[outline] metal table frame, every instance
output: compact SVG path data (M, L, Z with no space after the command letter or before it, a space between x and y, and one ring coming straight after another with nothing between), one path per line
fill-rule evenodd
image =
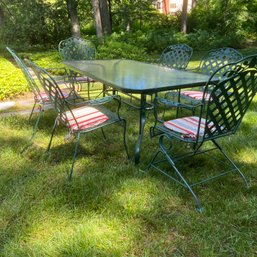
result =
M140 163L140 152L146 120L146 109L147 104L146 99L147 95L170 90L202 86L208 81L209 77L208 75L201 74L188 71L171 69L163 66L130 60L99 60L77 61L68 61L62 62L70 68L80 73L90 77L111 87L116 90L126 93L139 94L140 96L140 105L139 109L140 113L139 118L139 127L138 138L135 149L135 164Z

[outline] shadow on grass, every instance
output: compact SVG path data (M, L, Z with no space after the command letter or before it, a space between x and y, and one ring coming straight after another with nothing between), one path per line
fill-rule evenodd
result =
M1 239L3 256L27 255L54 256L82 256L86 254L90 256L118 256L133 255L134 250L139 257L146 253L150 256L159 256L163 253L169 256L178 250L187 256L192 253L199 256L201 252L197 239L205 234L204 245L212 246L233 233L240 236L239 241L247 242L245 248L251 251L252 217L247 218L247 212L252 211L252 204L256 191L256 182L247 193L239 176L229 176L219 181L199 187L196 191L206 211L200 215L196 213L193 200L189 192L160 174L154 172L146 173L141 172L140 168L144 169L157 147L157 139L150 140L146 130L142 151L142 160L139 167L126 160L121 138L121 128L114 125L107 130L107 144L102 138L101 131L90 133L82 138L78 157L75 165L73 181L68 183L66 174L69 169L74 148L74 142L63 144L63 138L67 131L63 128L58 129L53 144L53 149L46 156L45 151L49 138L54 115L47 112L42 119L33 146L21 156L18 150L27 142L32 126L27 124L26 117L10 118L0 122L2 131L0 160L3 164L1 168L1 211L3 216ZM248 138L256 134L250 122L242 123L243 130L229 141L223 140L226 150L235 158L237 163L248 176L256 169L256 163L240 159L237 149L247 151L249 145L240 143L249 141L255 152L257 145ZM137 134L137 112L127 113L130 152L133 152ZM196 161L189 165L183 165L189 175L196 179L200 161ZM210 165L205 158L200 160L205 167L203 172L208 172ZM226 229L235 219L239 227L236 231L230 228ZM151 116L146 125L147 130L153 121ZM233 242L229 240L223 243L228 246ZM243 135L245 131L253 134ZM247 228L248 232L241 234ZM216 253L220 250L214 247ZM188 248L188 241L192 247ZM235 213L240 213L240 217Z

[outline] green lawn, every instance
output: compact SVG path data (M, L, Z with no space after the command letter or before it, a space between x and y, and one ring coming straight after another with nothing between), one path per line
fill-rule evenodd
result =
M133 162L126 159L122 143L122 129L115 125L106 129L107 141L103 139L100 130L82 137L79 153L75 165L72 183L67 182L67 172L70 166L74 145L73 141L64 144L63 140L68 131L62 127L58 128L50 153L45 153L54 119L54 112L46 111L40 123L38 133L32 145L23 154L19 153L28 142L32 131L32 125L27 122L28 116L15 116L0 119L0 189L0 256L6 257L27 256L46 257L103 256L142 256L146 257L173 256L233 256L252 257L257 255L256 239L257 215L257 124L256 120L257 106L257 97L256 97L237 134L221 141L221 145L234 160L245 174L250 184L250 189L246 190L241 178L236 175L228 176L214 182L197 187L196 192L205 210L200 214L196 212L194 202L189 192L155 171L143 172L157 148L158 139L149 140L149 129L153 122L153 114L149 115L145 130L145 137L143 143L142 160L139 166L135 166ZM128 120L127 139L130 153L134 153L134 144L137 137L137 122L138 112L122 106L122 116ZM204 175L208 173L213 164L211 156L201 156L201 163L196 161L183 163L183 168L188 171L188 176L192 179L197 178L200 168ZM44 61L39 54L31 57L37 62L46 63L53 58L52 54L43 53Z

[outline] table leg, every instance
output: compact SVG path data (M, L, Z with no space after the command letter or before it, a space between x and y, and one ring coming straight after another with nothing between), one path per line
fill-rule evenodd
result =
M140 105L140 109L139 124L139 128L138 139L136 144L135 155L135 164L138 164L140 161L140 153L141 145L143 137L144 128L146 120L146 96L145 94L141 94Z
M107 87L104 83L103 86L103 97L105 97L105 92L107 88Z

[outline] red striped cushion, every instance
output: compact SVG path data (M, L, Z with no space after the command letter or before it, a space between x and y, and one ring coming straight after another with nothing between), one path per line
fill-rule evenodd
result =
M190 97L196 100L202 100L203 98L203 94L205 94L201 91L181 91L181 94L185 96ZM206 93L205 95L205 99L208 100L210 98L210 94Z
M47 94L44 92L40 92L39 95L38 94L35 98L37 102L40 102L43 98L43 101L48 102L49 102L49 98Z
M73 117L70 111L66 112L66 114L69 124L71 131L76 131L85 129L93 127L98 125L104 122L109 119L107 116L95 108L93 107L87 107L83 107L77 108L73 110L72 111L75 117L75 119ZM76 120L78 124L78 127L75 121L76 118Z
M198 130L199 122L199 117L193 116L188 117L180 118L164 122L163 125L167 128L173 131L180 133L184 138L189 137L193 139L196 139ZM204 134L206 120L203 118L202 118L199 132L199 136L203 136Z
M41 91L35 98L37 102L41 102L41 99L43 99L43 101L47 102L51 101L50 100L48 96L45 92ZM64 98L68 98L69 94L70 93L65 92L68 90L63 89L65 90L61 90L64 97Z

